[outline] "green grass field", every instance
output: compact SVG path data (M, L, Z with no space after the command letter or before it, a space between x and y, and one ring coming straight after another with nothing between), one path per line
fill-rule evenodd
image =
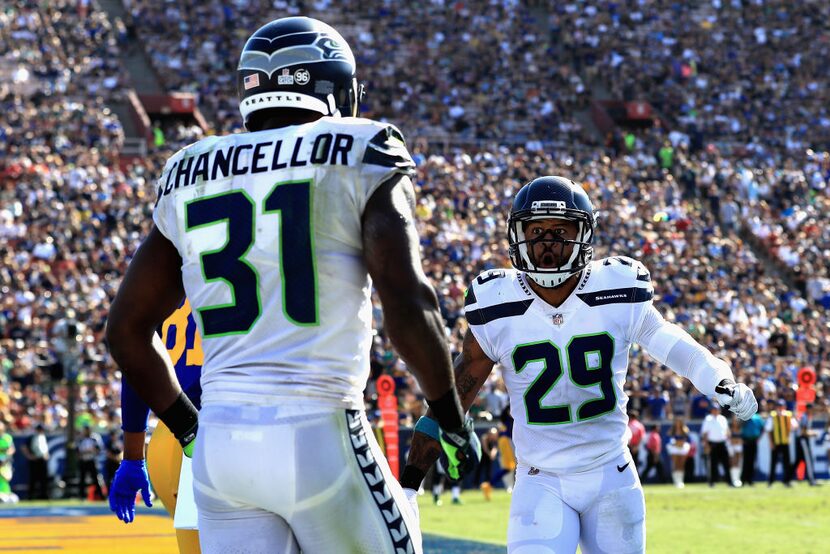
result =
M647 552L652 553L714 553L719 552L784 553L825 553L830 551L830 484L820 487L810 487L802 483L788 489L778 482L771 490L759 483L753 488L731 489L722 484L710 489L707 485L691 485L680 491L668 485L645 486L647 517ZM510 497L502 491L495 492L493 500L486 503L479 491L465 491L462 496L463 506L451 505L448 492L443 496L444 506L433 506L429 493L419 498L422 528L425 533L505 545Z

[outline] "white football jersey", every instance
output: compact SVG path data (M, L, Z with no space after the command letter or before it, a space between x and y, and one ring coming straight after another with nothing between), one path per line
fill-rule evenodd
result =
M183 283L203 338L202 402L282 402L313 397L323 405L363 409L362 394L368 376L371 339L371 282L362 257L361 220L365 205L378 186L396 173L410 174L415 166L396 127L366 119L325 117L312 123L258 132L206 138L176 153L168 162L159 181L154 220L159 230L175 245L182 259Z
M578 286L561 306L553 307L535 294L528 284L528 277L517 270L490 270L476 278L466 292L465 314L471 331L489 359L501 364L514 418L513 436L518 462L544 470L561 473L587 470L603 464L624 452L627 444L627 397L624 391L630 349L653 295L649 273L641 263L626 257L614 257L592 262L582 273Z

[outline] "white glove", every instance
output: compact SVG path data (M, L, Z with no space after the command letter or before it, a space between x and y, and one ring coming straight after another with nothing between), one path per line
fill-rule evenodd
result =
M741 383L737 384L729 380L725 380L715 387L715 397L720 404L726 406L742 420L748 420L758 411L758 405L753 393L745 384Z
M418 491L410 488L403 488L403 490L409 503L411 509L415 518L416 523L420 526L419 515L419 507L417 501Z

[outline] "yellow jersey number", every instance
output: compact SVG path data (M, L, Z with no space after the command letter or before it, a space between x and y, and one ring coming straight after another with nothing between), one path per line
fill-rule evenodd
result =
M203 354L200 336L188 299L162 324L162 337L174 366L178 366L183 357L186 366L201 366L203 362ZM172 348L169 346L172 333L175 337ZM188 342L188 336L193 338Z

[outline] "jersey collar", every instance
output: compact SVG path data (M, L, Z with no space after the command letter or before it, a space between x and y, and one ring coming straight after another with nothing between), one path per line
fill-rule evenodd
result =
M587 280L590 276L590 270L587 268L581 272L579 283L577 286L565 300L562 304L557 307L550 304L536 293L530 286L528 282L528 278L522 273L518 271L517 283L524 294L529 297L535 300L532 305L537 309L547 314L550 313L572 311L577 308L580 301L576 293L585 287Z

